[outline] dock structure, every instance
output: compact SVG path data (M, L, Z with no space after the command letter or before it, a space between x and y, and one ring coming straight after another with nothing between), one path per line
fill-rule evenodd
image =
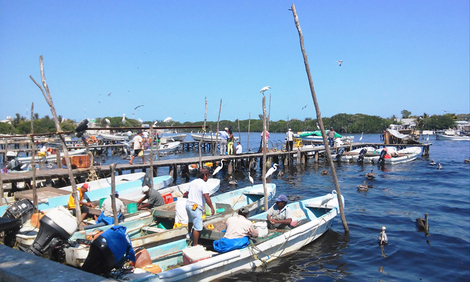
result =
M201 160L203 164L211 164L213 169L222 161L226 164L229 174L238 169L256 169L261 167L263 153L245 153L237 155L217 155L203 156ZM286 151L274 150L267 152L268 162L281 164L284 166L306 163L310 158L319 163L325 156L325 150L323 146L314 146L313 148L287 152ZM153 162L154 176L157 176L157 168L167 167L169 172L173 177L176 182L178 168L182 171L188 171L188 166L200 163L198 157L192 157L190 158L183 158L163 160L158 160ZM36 179L48 186L53 185L59 187L70 185L67 169L63 168L49 169L36 171ZM398 144L368 143L353 143L348 145L344 145L330 149L335 150L342 147L347 151L369 146L380 148L387 146L395 146L399 149L407 147L423 147L422 154L425 156L429 154L429 148L431 144ZM32 172L23 172L21 173L8 173L2 175L3 183L10 183L11 187L10 194L19 190L17 184L21 182L25 184L26 189L31 186L32 178ZM120 176L126 172L132 173L141 171L146 172L150 167L149 163L145 164L134 163L134 164L117 164L115 170ZM89 176L91 169L87 168L73 169L73 174L77 182L82 182ZM93 172L102 177L109 177L111 173L111 165L100 165L93 167ZM189 173L184 176L189 181Z

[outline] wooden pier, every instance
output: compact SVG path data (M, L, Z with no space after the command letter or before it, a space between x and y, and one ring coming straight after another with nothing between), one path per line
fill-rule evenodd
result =
M221 155L203 156L201 160L203 164L212 163L212 168L214 168L222 161L226 164L229 174L236 170L241 168L248 169L256 169L260 167L262 160L263 153L246 153L244 154L219 156ZM267 152L267 157L268 161L276 163L281 163L285 166L306 163L310 158L319 163L320 158L325 158L325 149L321 146L316 146L307 150L289 152L274 150ZM184 158L164 160L158 160L153 162L154 176L157 176L157 168L168 167L168 173L173 176L174 181L176 181L178 169L188 172L188 166L199 163L199 157L193 157L189 158ZM43 182L47 186L55 186L60 187L70 185L67 169L63 168L56 169L48 169L36 171L36 178L39 182ZM424 157L429 154L429 148L431 144L391 144L386 145L382 143L351 143L353 144L332 148L332 151L342 147L347 151L369 146L380 148L387 146L395 146L399 149L407 147L423 147L422 153ZM9 193L18 191L17 183L24 182L26 188L31 187L32 176L32 172L23 172L19 173L9 173L1 175L4 183L10 183L12 187ZM149 163L143 164L136 163L132 164L118 164L114 170L120 175L127 171L131 173L141 171L146 172L150 167ZM101 178L111 176L111 166L107 165L93 166L93 172ZM77 182L84 182L92 171L88 168L86 169L75 169L72 171ZM189 181L189 173L183 174ZM191 143L195 142L186 142L186 147ZM196 145L192 144L192 148ZM198 149L197 145L194 149Z

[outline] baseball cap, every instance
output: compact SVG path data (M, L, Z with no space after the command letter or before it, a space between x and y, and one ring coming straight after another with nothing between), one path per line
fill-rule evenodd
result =
M288 202L287 196L283 194L280 195L276 198L276 202Z
M291 131L291 128L289 128L288 131Z
M89 190L89 185L86 183L81 186L86 189L87 189L88 192Z
M142 193L144 193L148 192L150 188L148 188L150 187L146 185L142 187Z

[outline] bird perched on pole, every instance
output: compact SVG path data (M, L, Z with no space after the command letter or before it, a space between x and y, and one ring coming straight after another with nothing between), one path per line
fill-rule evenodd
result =
M266 86L264 87L260 90L260 94L261 92L264 96L264 92L265 92L271 88L270 86Z
M278 164L274 163L272 167L267 171L265 178L269 177L270 176L276 171L278 166L279 166Z

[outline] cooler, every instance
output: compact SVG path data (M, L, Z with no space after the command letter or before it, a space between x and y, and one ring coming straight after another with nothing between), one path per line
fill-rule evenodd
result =
M182 250L183 255L183 259L184 265L186 265L194 263L211 257L211 252L206 251L203 246L197 245L199 246L195 246L187 248Z
M72 168L89 168L91 164L90 157L89 155L82 155L80 156L69 156ZM65 165L66 165L65 157L63 157L62 160L62 164Z

